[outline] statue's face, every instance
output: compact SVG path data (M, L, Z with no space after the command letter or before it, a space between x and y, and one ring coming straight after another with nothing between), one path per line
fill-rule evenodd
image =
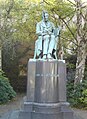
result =
M49 18L49 14L47 13L45 13L44 16L44 21L47 22Z

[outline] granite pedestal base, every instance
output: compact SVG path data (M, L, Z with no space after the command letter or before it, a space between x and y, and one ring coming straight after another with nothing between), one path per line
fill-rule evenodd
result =
M28 63L28 73L27 90L27 95L21 110L20 111L18 119L74 119L72 110L70 110L69 105L66 101L66 66L64 62L63 61L53 60L47 61L35 60L37 61L30 60Z

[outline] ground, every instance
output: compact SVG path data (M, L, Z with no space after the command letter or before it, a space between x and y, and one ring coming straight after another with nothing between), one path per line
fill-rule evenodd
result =
M21 104L23 100L23 97L26 95L24 94L17 94L16 98L9 102L9 103L2 105L0 105L0 117L2 117L5 113L15 110L19 110L21 108ZM87 119L87 110L76 109L75 108L71 110L74 110L74 112L77 116L78 114L80 118L81 116L81 119Z
M5 113L15 110L19 110L21 106L21 101L22 103L23 97L26 95L24 94L17 94L17 96L11 101L3 105L0 105L0 117L2 117Z

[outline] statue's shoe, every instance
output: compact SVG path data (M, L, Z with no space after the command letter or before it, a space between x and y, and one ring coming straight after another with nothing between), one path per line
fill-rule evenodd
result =
M47 58L48 59L53 59L53 58L50 53L49 55L48 53Z
M45 56L44 54L42 59L47 59L46 54Z

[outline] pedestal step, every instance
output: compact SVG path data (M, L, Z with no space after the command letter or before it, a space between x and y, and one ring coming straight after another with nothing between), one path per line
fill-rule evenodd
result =
M36 103L27 102L25 103L24 104L24 109L20 111L19 115L19 119L73 119L73 114L72 110L69 109L68 104L69 103L53 103L55 104L49 103L51 104Z
M72 111L68 110L69 111L63 111L63 110L60 112L52 113L54 112L50 113L46 112L47 113L43 112L45 113L37 112L28 112L20 111L19 115L19 119L73 119L73 115Z

